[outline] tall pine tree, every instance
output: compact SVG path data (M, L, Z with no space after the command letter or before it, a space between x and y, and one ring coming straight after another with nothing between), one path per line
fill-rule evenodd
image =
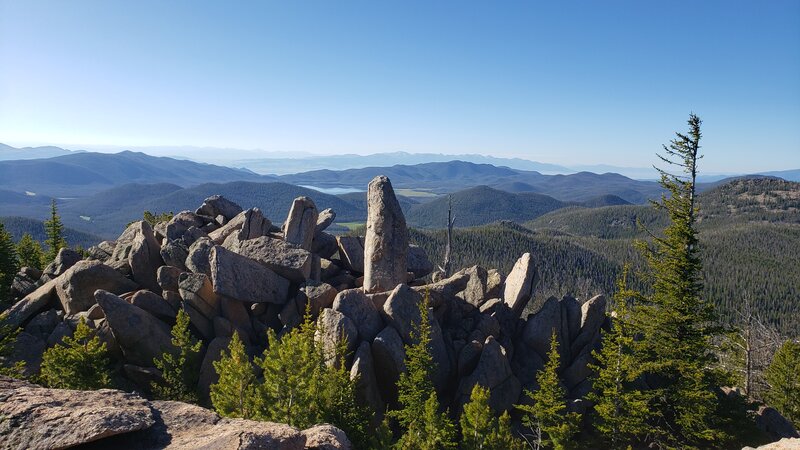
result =
M154 359L154 364L162 373L163 382L153 383L151 387L156 396L163 399L181 401L191 403L198 403L197 387L200 369L200 353L202 342L198 341L191 333L189 329L190 317L184 310L180 308L176 318L176 322L171 331L172 336L171 343L178 351L174 353L170 351L165 351L160 358Z
M16 250L10 234L6 231L2 222L0 222L0 312L7 306L11 299L10 287L19 268L18 266Z
M614 296L614 313L611 331L604 332L602 349L593 351L596 363L589 365L593 372L592 381L593 390L588 397L594 404L594 412L597 417L593 423L598 432L604 437L609 448L622 449L643 440L648 430L647 420L650 413L648 409L650 393L639 388L636 383L642 372L633 352L634 344L634 332L631 325L628 303L639 297L638 293L628 288L627 283L628 266L624 266L623 273L617 283L617 290Z
M252 364L238 333L234 333L228 347L227 353L223 352L222 356L219 361L212 362L219 377L218 382L210 386L210 396L213 407L223 417L251 419L255 413L256 389L256 380Z
M54 198L51 202L51 211L50 218L44 222L46 237L45 243L47 247L47 251L43 265L47 265L55 259L60 249L66 247L67 245L64 235L64 227L58 214L56 202Z
M662 236L651 235L652 244L639 241L638 245L645 255L649 266L653 292L633 310L635 326L643 338L635 345L638 362L646 375L648 383L654 389L650 408L654 413L650 422L652 437L657 446L708 446L725 438L714 418L718 408L715 374L711 369L714 357L711 351L711 339L717 332L713 305L702 297L703 287L696 226L696 189L697 163L700 158L701 120L692 113L688 120L689 130L686 134L678 133L668 146L664 146L665 155L657 155L666 163L679 169L680 174L676 176L660 168L660 183L666 192L659 202L652 202L654 206L668 215L670 223Z
M389 412L390 416L397 420L404 431L396 446L401 449L414 449L429 450L454 448L455 429L447 414L439 412L439 404L432 380L432 376L435 365L430 352L431 334L431 326L429 321L428 298L427 294L419 304L419 321L413 324L411 336L414 343L406 346L406 372L402 373L398 382L398 399L402 409Z
M800 343L793 341L786 341L775 354L772 361L765 374L769 386L766 396L767 402L781 413L797 427L800 428Z
M17 244L16 249L20 267L29 267L42 270L42 262L44 258L44 253L40 243L34 239L29 233L25 233Z
M567 412L566 393L558 377L558 369L560 365L560 357L556 332L553 330L548 355L548 359L544 367L537 375L538 390L534 392L526 391L526 395L533 401L533 405L516 405L517 409L525 413L523 417L523 424L530 429L539 429L545 436L543 443L557 450L570 449L573 444L573 438L579 429L580 415L574 412Z
M522 441L514 438L511 428L509 415L507 411L498 419L489 404L490 391L476 383L471 393L470 400L464 407L460 420L462 439L460 445L461 450L520 450L524 447Z

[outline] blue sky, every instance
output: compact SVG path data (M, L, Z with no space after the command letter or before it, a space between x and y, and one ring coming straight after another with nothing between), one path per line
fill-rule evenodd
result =
M800 1L721 1L451 2L329 1L243 2L74 0L70 1L0 0L0 141L16 145L55 144L73 148L83 145L146 146L187 145L323 153L369 153L393 151L492 154L564 164L610 164L645 167L656 161L654 153L684 125L690 110L704 118L706 171L780 170L800 167Z

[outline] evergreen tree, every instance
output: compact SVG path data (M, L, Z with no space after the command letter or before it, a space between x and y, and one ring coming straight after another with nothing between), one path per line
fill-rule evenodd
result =
M152 213L151 211L147 210L143 212L143 219L154 228L158 223L170 221L173 218L174 214L173 212Z
M682 175L673 175L660 168L661 184L667 193L654 206L667 214L670 220L663 237L652 235L652 245L639 241L638 245L645 255L649 266L653 292L634 310L634 323L642 338L635 346L638 362L654 388L649 408L654 413L650 422L651 433L656 444L664 446L707 446L726 438L714 418L719 406L714 390L718 384L713 370L714 358L711 349L711 338L717 333L713 305L702 297L703 287L696 226L696 179L701 135L700 128L701 120L693 114L688 119L689 130L687 134L678 133L668 146L663 146L667 156L658 155L665 162L682 170Z
M454 427L445 413L439 413L439 404L432 381L432 375L435 365L430 353L431 331L428 308L428 294L419 305L420 320L413 324L411 336L414 343L406 346L406 372L402 373L398 382L398 399L403 408L389 413L393 418L397 419L404 432L397 444L398 449L431 449L454 448Z
M490 392L476 383L472 390L469 403L465 404L460 420L462 438L460 448L464 450L513 450L522 448L522 442L513 437L510 424L510 417L506 411L500 418L496 417L489 404Z
M13 354L17 336L21 330L17 327L13 327L7 323L8 312L0 314L0 375L23 379L25 367L25 361L19 361L13 364L6 360Z
M193 337L189 329L190 317L184 310L180 308L176 318L176 322L171 331L172 336L171 344L179 350L177 354L166 350L159 359L154 360L154 364L162 373L163 382L153 382L151 387L156 396L163 399L194 403L198 402L197 386L199 377L200 365L200 352L202 343Z
M5 305L10 302L11 298L10 291L11 285L16 274L19 268L17 262L17 256L15 247L10 234L6 231L2 222L0 222L0 310L4 309Z
M547 362L544 368L537 374L538 390L534 392L526 391L526 395L533 401L533 405L517 405L517 408L526 413L523 419L523 424L530 428L538 428L547 436L543 443L558 450L571 448L573 436L578 432L580 415L573 412L567 412L567 408L564 389L559 380L557 372L560 364L560 358L555 330L553 330Z
M64 238L64 227L57 210L56 201L53 199L51 203L51 213L50 218L44 222L46 237L45 243L47 247L47 252L42 265L45 266L54 260L58 254L59 250L67 246L66 240Z
M766 396L767 403L775 408L798 428L800 428L800 343L793 341L786 341L775 354L771 363L766 372L766 379L769 386Z
M40 243L32 238L32 237L29 233L25 233L17 244L16 249L20 267L29 267L41 270L42 268L42 261L44 258L44 253Z
M226 354L224 351L220 360L213 363L215 369L219 377L218 382L210 386L210 396L213 407L222 417L229 417L249 419L253 418L255 411L256 389L256 380L251 362L246 352L245 347L237 333L234 333Z
M615 313L610 332L604 332L602 350L592 352L597 363L589 365L594 374L592 380L593 391L589 395L589 400L594 403L594 411L599 420L594 421L594 425L598 431L606 440L610 449L627 448L629 444L642 440L648 431L647 420L649 416L648 406L650 398L648 393L634 386L635 381L641 376L642 372L633 353L634 337L627 303L639 297L638 293L628 288L627 283L628 266L626 266L619 280L613 303Z
M72 337L64 337L63 344L58 344L44 352L41 366L40 381L48 387L68 389L89 390L104 388L110 386L107 351L106 347L86 324L82 317Z

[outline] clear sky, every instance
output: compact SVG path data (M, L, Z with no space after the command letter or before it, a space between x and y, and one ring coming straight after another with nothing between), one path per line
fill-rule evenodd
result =
M552 1L548 2L434 1L227 1L0 0L0 141L14 145L54 144L74 148L84 145L146 146L189 145L322 153L370 153L392 151L493 154L564 164L651 165L655 154L693 111L704 119L706 169L713 171L779 170L800 167L800 1Z

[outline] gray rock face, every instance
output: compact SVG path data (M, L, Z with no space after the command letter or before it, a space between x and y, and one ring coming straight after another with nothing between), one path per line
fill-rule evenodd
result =
M153 425L154 421L148 402L136 395L108 389L93 391L76 391L57 389L47 389L9 378L0 378L0 415L5 418L5 423L17 425L0 428L0 447L8 449L48 449L65 448L87 443L119 434L145 429Z
M153 359L160 356L164 351L174 351L171 342L170 327L142 309L128 303L115 295L102 290L96 290L95 297L97 302L102 308L105 314L106 320L127 361L140 366L152 366Z
M539 311L529 317L523 330L523 340L526 345L536 351L543 359L547 354L550 348L550 343L551 335L555 332L557 336L561 336L561 311L558 299L551 297L545 301L545 302Z
M473 266L460 271L470 276L465 289L457 294L461 298L472 305L479 308L487 299L498 297L502 286L502 276L495 270L488 270L479 266Z
M503 411L511 408L519 397L521 390L521 385L512 372L511 366L506 356L505 349L491 336L485 340L478 364L472 374L462 379L459 388L461 405L469 400L469 396L474 385L479 384L484 387L490 389L491 393L489 404L497 411Z
M166 240L162 246L160 252L162 259L166 265L175 267L183 271L189 271L185 264L187 258L189 253L188 247L183 240L170 241Z
M219 314L220 306L220 300L214 290L210 280L205 274L191 274L185 273L180 276L179 287L179 292L182 299L195 310L210 320Z
M159 319L168 323L174 322L178 311L172 307L167 301L160 296L148 290L139 290L131 298L129 302L134 306L138 307Z
M257 262L218 246L212 249L210 254L211 276L214 292L227 297L241 301L250 302L265 302L283 304L287 301L289 282Z
M581 307L581 325L580 332L571 345L571 352L576 355L598 335L600 328L605 320L606 299L603 295L598 295L585 302Z
M235 235L238 240L246 240L268 235L272 224L262 213L259 208L251 208L240 213L223 226L208 235L215 243L220 245L231 236Z
M423 299L422 295L405 284L400 284L391 293L383 306L385 316L389 325L395 329L406 344L411 344L411 332L414 323L418 323L420 319L419 304Z
M287 242L297 245L306 250L310 250L315 233L318 217L318 211L316 206L311 198L305 197L297 197L293 202L286 220L284 227L284 235Z
M327 208L319 212L317 221L314 232L315 236L321 233L327 229L334 221L336 217L335 211L330 208Z
M581 306L575 298L570 296L565 296L561 301L562 319L563 323L561 328L565 328L568 333L568 338L567 342L573 342L577 337L580 332L581 322Z
M356 381L356 399L361 404L371 407L373 411L380 412L385 411L385 406L381 397L375 373L371 348L369 342L361 342L356 351L350 373L350 378Z
M206 401L209 399L210 386L218 381L219 377L213 366L213 362L219 361L231 342L231 339L227 337L217 337L210 341L201 366L198 384L198 390L200 394L201 400Z
M378 310L372 302L360 289L352 289L342 291L337 294L333 303L333 309L340 312L352 320L358 330L358 338L361 340L371 342L375 337L384 327L383 321Z
M301 285L298 294L298 303L307 304L311 304L311 312L313 316L319 315L320 311L325 308L331 308L338 293L334 287L326 283L311 281Z
M407 271L413 273L415 278L422 278L431 273L434 269L434 265L429 259L427 253L419 246L413 244L409 246L407 256Z
M156 240L151 227L146 221L141 221L133 224L129 228L135 228L136 234L131 243L131 248L128 257L128 262L131 268L131 274L134 281L143 287L152 290L160 290L156 278L156 272L158 268L164 264L160 254L161 248Z
M110 267L98 261L83 260L77 263L57 279L56 286L57 295L66 314L71 315L87 310L95 303L94 292L100 289L116 294L137 290L138 285L126 278Z
M306 438L305 449L312 450L312 449L321 450L351 450L353 446L343 431L331 425L325 424L315 426L302 432L303 436Z
M163 290L176 291L177 293L180 279L180 275L185 272L174 266L161 266L157 271L157 280L159 287Z
M174 215L172 219L167 224L165 232L166 234L166 238L171 241L183 238L190 228L194 228L199 229L205 224L201 217L194 213L189 211L183 211Z
M386 327L377 335L372 344L372 348L374 368L381 392L384 399L394 399L397 394L396 384L400 374L406 370L404 359L405 359L405 351L403 342L396 330L391 327Z
M227 240L224 246L232 251L256 261L282 277L295 283L301 283L309 279L311 274L313 255L308 251L288 242L266 236L242 241L236 240Z
M228 221L229 221L242 212L242 208L237 204L219 195L213 195L213 196L206 198L203 203L195 212L198 215L202 215L212 217L223 216Z
M67 248L61 248L59 251L54 261L47 266L42 274L51 279L56 277L62 274L76 263L82 259L82 256L74 250Z
M338 251L338 244L336 238L332 235L325 232L321 232L316 234L312 243L311 252L322 258L329 259Z
M755 418L756 426L762 431L769 435L772 439L791 438L800 438L800 434L794 427L791 422L784 417L774 408L767 406L761 406L757 412Z
M193 243L189 248L187 257L185 261L185 265L190 272L206 274L210 276L211 271L209 258L211 250L215 245L211 239L207 238L200 238Z
M36 375L39 371L43 354L46 348L46 342L41 338L28 332L22 331L17 336L10 356L6 362L12 365L21 361L25 362L24 376L29 376Z
M13 328L21 326L30 318L52 304L56 297L56 280L51 280L41 286L13 305L10 309L5 312L8 314L5 322Z
M339 254L342 262L348 270L358 273L364 273L364 255L364 243L363 238L352 236L336 236Z
M353 321L340 312L327 308L322 310L317 321L317 329L315 338L322 343L323 349L329 364L335 365L340 361L336 361L335 354L338 343L345 339L347 346L347 353L349 354L356 348L358 331Z
M369 293L386 291L394 289L397 285L406 281L407 273L408 232L404 216L389 179L384 176L378 176L371 181L368 187L367 201L368 213L364 246L364 290Z
M503 294L503 298L505 302L518 318L530 299L534 288L538 282L538 276L532 261L530 253L525 253L519 258L505 282L505 286Z

